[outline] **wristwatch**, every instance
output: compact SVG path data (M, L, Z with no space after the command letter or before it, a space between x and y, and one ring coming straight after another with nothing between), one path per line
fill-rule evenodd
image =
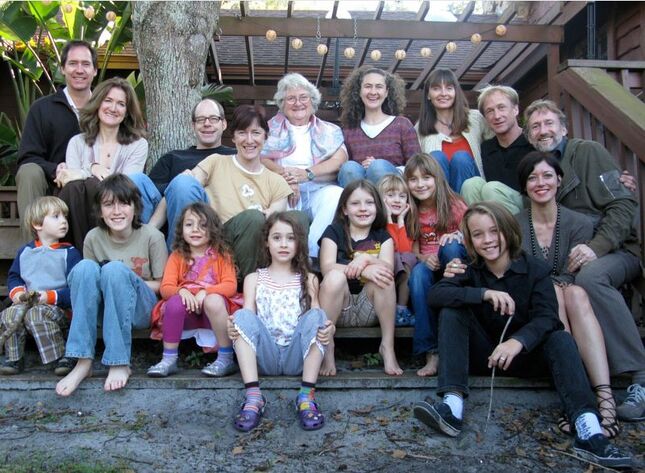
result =
M307 177L309 181L313 181L315 179L315 175L312 170L307 168L308 169L305 169Z

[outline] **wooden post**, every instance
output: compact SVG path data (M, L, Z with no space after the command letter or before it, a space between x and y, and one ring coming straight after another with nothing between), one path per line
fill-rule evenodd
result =
M560 48L559 44L549 45L549 50L547 58L548 95L550 99L559 105L560 103L560 87L556 79L556 75L558 74L558 68L560 61Z

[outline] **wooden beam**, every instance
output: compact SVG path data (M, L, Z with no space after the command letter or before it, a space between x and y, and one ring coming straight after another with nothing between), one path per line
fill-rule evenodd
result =
M327 59L329 54L331 42L331 38L329 36L326 40L327 53L322 56L320 69L317 78L316 83L316 87L320 86L323 77ZM339 1L334 1L331 18L336 18L337 13L339 4Z
M645 70L645 61L634 61L612 60L597 60L575 59L569 59L560 66L560 70L563 70L569 67L583 67L607 69L620 69L641 70Z
M483 41L476 46L475 46L469 55L462 63L455 73L458 81L465 73L489 47L491 43ZM507 24L512 20L516 13L515 6L511 5L502 14L499 19L499 23Z
M411 90L418 90L423 84L430 73L439 62L445 53L445 49L447 42L443 41L440 45L437 51L434 52L434 56L432 57L411 86ZM473 13L475 6L475 1L470 1L458 19L459 22L466 21Z
M560 61L560 50L559 45L549 45L549 51L547 57L547 77L549 98L557 104L560 105L560 87L556 79L557 72Z
M419 40L464 40L478 32L485 41L515 42L524 41L535 43L562 43L564 39L564 28L556 25L508 25L506 34L502 37L495 35L496 23L442 22L420 22L408 20L356 20L359 38ZM315 37L316 19L310 18L242 17L221 16L220 20L222 29L226 36L262 36L269 27L275 29L280 36ZM354 20L336 19L325 19L320 21L322 35L327 37L354 38Z
M251 85L255 85L255 70L253 56L253 44L252 37L246 35L244 36L247 56L247 60L249 71L249 81ZM248 1L240 1L240 13L242 18L246 17L247 13L248 5Z
M362 66L364 62L370 46L372 39L365 39L363 45L361 48L360 54L357 54L358 58L357 62L356 67ZM382 13L384 9L384 1L379 1L377 8L374 15L373 20L377 20L381 18Z
M288 65L290 46L290 38L287 34L285 37L285 44L284 67L284 73L285 75L288 71ZM291 18L293 9L293 1L289 1L288 3L287 12L287 18Z
M418 21L423 21L429 9L429 2L422 2L421 6L416 15L415 20ZM395 59L389 68L389 72L394 73L401 63L403 61ZM404 51L408 51L413 42L412 40L408 40L406 44L403 49Z
M223 80L222 73L219 62L216 46L215 41L211 40L211 51L213 59L215 71L218 79L219 84L223 84Z

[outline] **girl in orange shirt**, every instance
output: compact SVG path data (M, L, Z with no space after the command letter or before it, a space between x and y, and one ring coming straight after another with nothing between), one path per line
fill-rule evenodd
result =
M147 373L150 377L165 377L178 371L177 365L178 349L183 330L204 328L213 330L219 347L217 359L202 370L203 374L220 377L234 373L237 369L233 356L232 344L227 333L227 316L240 307L231 299L236 295L237 287L235 267L231 252L223 237L223 229L220 219L210 206L201 202L190 204L184 209L176 227L173 251L168 260L161 283L160 292L164 300L160 306L163 320L163 356L161 361L150 368Z

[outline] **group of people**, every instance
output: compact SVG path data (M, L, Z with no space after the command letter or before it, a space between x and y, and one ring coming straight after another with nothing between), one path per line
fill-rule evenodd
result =
M72 40L63 51L61 67L67 87L34 103L25 124L17 174L19 212L34 240L20 249L8 276L13 305L0 316L1 327L11 330L1 374L21 371L25 329L34 334L44 364L56 361L55 373L67 375L56 385L58 395L69 396L91 372L98 326L102 326L108 391L124 388L130 375L131 328L152 327L151 335L164 341L162 359L148 370L148 376L163 377L176 373L180 339L194 336L202 346L217 350L217 359L202 370L208 376L225 376L240 370L247 394L233 425L243 432L259 425L266 405L257 375L303 374L295 404L302 429L321 429L325 421L314 395L318 375L335 375L334 336L336 327L381 325L381 353L386 374L402 375L394 349L395 324L414 324L413 353L426 358L418 376L437 376L442 403L418 402L413 413L423 422L453 437L461 430L468 374L498 368L521 377L550 371L565 408L559 428L575 436L577 454L611 467L631 461L606 440L619 432L617 419L642 420L645 416L645 351L632 316L618 289L641 272L640 248L633 224L637 209L634 177L619 172L610 154L598 143L567 137L566 117L552 101L538 100L525 109L526 131L518 125L519 95L508 86L491 86L479 92L478 110L470 110L464 93L451 70L435 69L426 81L418 124L404 118L405 86L399 76L368 66L354 70L341 90L342 128L316 117L321 92L299 73L286 74L278 83L275 99L279 112L268 121L262 106L238 105L229 122L220 103L202 99L191 112L196 145L162 155L148 174L142 173L147 157L144 125L135 95L126 81L110 78L89 91L96 72L96 54L87 43ZM627 399L617 408L610 386L610 374L631 374ZM234 149L221 145L223 130L230 128ZM62 334L70 324L66 347Z

